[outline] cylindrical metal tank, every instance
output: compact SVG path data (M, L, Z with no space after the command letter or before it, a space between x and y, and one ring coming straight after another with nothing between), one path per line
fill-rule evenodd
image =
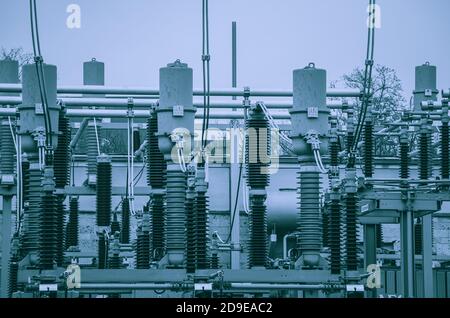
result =
M168 64L167 67L160 68L160 95L159 106L157 109L159 148L165 157L166 161L171 160L171 152L174 144L169 136L178 128L190 133L191 139L194 131L194 121L196 109L193 105L193 74L192 70L188 65L177 60L173 63Z
M290 110L292 126L291 133L295 153L299 156L308 155L312 155L311 147L305 142L305 137L308 132L314 131L319 134L321 143L321 154L328 152L327 137L329 130L328 124L329 110L326 104L326 70L315 68L314 64L310 63L306 68L293 70L293 106Z
M33 136L31 135L36 129L45 127L43 108L39 86L37 70L35 64L23 65L22 72L22 104L18 107L20 114L20 127L19 132L22 136L22 151L31 153L37 150ZM52 131L52 142L55 148L57 144L58 128L58 124L60 107L57 103L57 68L55 65L43 64L43 70L46 89L47 100Z
M86 85L105 85L105 67L103 62L100 62L93 58L92 57L91 61L85 62L83 64L83 84Z
M417 111L421 110L421 103L424 101L437 101L437 95L439 92L437 89L437 67L432 65L428 62L424 64L415 68L415 79L414 102L414 110Z
M7 59L3 59L5 60L0 60L0 83L4 83L13 84L19 83L19 66L18 61ZM2 93L0 93L0 95L5 95Z

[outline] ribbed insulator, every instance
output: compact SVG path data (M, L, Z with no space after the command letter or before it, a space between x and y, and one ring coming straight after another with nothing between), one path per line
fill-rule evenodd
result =
M8 293L8 297L11 297L13 293L17 292L18 290L18 283L17 281L18 279L19 261L17 257L18 256L13 255L10 259L9 270L9 280Z
M365 126L364 135L364 173L365 177L370 178L373 176L373 170L374 166L373 165L374 145L373 138L373 126L372 122L366 122Z
M30 175L30 162L26 159L22 161L22 198L23 202L26 202L29 198L28 193L29 189Z
M97 194L97 226L109 226L111 222L111 184L112 180L111 171L111 162L98 162L97 167L97 188L96 186Z
M67 185L69 181L70 169L70 153L69 148L71 137L71 132L70 128L69 119L61 113L59 117L59 128L60 134L58 137L58 144L55 150L54 155L54 166L55 188L63 188Z
M212 253L211 258L210 268L213 269L218 269L220 268L219 261L219 257L217 253Z
M147 182L150 187L160 189L165 187L167 168L167 166L163 155L159 149L158 142L158 138L155 134L157 133L158 129L158 124L157 119L156 112L153 112L151 117L148 119L147 134L147 176Z
M402 179L408 179L409 177L409 146L407 142L401 142L400 145L400 170L399 177Z
M249 218L249 231L248 254L248 262L249 268L256 267L266 267L268 259L267 225L267 216L264 196L255 196L251 198L251 204Z
M97 139L96 135L95 128L92 123L89 123L86 128L86 132L87 154L87 169L88 175L97 175L97 156L99 155L98 150L97 143ZM97 131L99 135L100 133L100 128L97 124Z
M185 240L186 242L185 228L186 224L185 207L186 179L186 175L180 170L169 170L167 172L167 202L166 209L167 213L166 218L166 247L167 251L174 250L178 251L185 249Z
M164 255L165 245L165 226L164 201L164 196L159 194L155 194L152 196L151 207L152 236L153 258L155 261L159 261Z
M246 146L246 161L247 185L252 188L263 188L269 185L269 175L265 170L270 164L270 147L271 143L270 138L270 130L268 121L263 112L258 108L250 114L246 122L246 128L247 130L245 148Z
M129 244L130 242L130 208L129 199L125 198L124 198L122 202L122 225L120 233L121 233L120 239L120 243L125 244Z
M64 230L64 222L66 209L64 203L64 195L58 195L56 202L57 224L56 231L57 229L56 250L57 248L56 257L56 263L59 267L63 266L64 260L65 243Z
M330 228L329 224L330 220L329 212L325 209L324 208L321 216L322 224L322 246L325 247L329 247L329 232Z
M338 166L339 164L339 143L336 141L332 141L334 142L330 142L329 149L330 147L330 166Z
M58 224L57 220L58 218L56 208L56 199L55 195L49 192L44 192L41 198L40 211L40 224L39 257L39 269L53 269L57 255L57 246L58 232L57 228Z
M139 269L148 269L150 266L150 233L147 231L142 231L142 230L137 233L136 252L136 268Z
M66 248L79 245L78 244L78 234L79 212L79 205L78 198L76 197L71 197L69 200L69 220L67 225L66 234Z
M187 273L194 273L196 269L196 217L195 219L196 214L194 206L195 201L195 197L188 197L185 204L186 210L186 269Z
M121 226L118 220L116 214L113 218L113 221L111 223L111 234L114 235L117 233L120 233L121 229Z
M449 179L450 175L450 151L449 124L447 123L443 123L441 129L441 175L443 179Z
M333 199L330 203L330 211L329 218L330 216L329 233L330 261L330 268L332 274L340 274L341 268L341 205L339 200Z
M107 266L111 269L120 269L121 267L121 262L120 258L118 254L114 254L110 256L109 261L109 266Z
M107 268L108 260L109 247L109 243L104 233L99 233L98 236L98 267L99 269L103 269Z
M376 232L377 244L377 248L381 248L383 243L383 229L381 224L377 224L376 227Z
M24 193L25 193L24 197L26 198L24 212L24 220L23 235L21 241L21 246L22 256L26 256L27 253L39 250L40 234L40 216L41 194L41 184L42 172L38 169L33 168L28 170L28 182L24 182L25 189Z
M322 245L321 239L322 239L320 212L320 177L318 172L313 172L303 171L299 173L299 198L300 215L298 225L298 230L300 233L298 240L298 247L301 252L315 252L319 253Z
M419 172L419 176L421 180L427 180L430 178L431 174L431 164L430 160L431 148L431 134L422 132L419 137L420 141L420 152L419 150L420 155Z
M15 148L11 132L11 129L7 120L0 123L0 136L1 140L0 145L0 170L1 174L14 174L15 156ZM12 127L13 131L16 128Z
M423 224L421 223L416 223L414 226L414 232L415 250L415 255L421 255L422 253L423 235Z
M351 148L353 144L354 140L354 133L351 131L347 133L346 140L346 149L347 153L351 152Z
M357 244L357 200L356 193L347 193L345 198L346 218L346 266L347 270L354 271L358 270Z
M196 237L195 241L195 245L196 265L198 269L209 269L210 261L208 256L209 250L209 245L208 212L208 198L204 192L198 192L196 197L195 204L195 223L196 227L195 232Z

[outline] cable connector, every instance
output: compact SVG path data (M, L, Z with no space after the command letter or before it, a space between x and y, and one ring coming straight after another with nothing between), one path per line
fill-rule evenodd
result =
M307 143L310 144L311 144L313 150L320 150L320 146L321 142L320 143L319 135L316 131L312 130L311 130L307 132L305 138Z
M205 54L207 55L202 55L202 61L210 61L211 57L209 54Z
M44 61L43 57L39 55L38 55L34 57L34 62L37 63L43 63Z

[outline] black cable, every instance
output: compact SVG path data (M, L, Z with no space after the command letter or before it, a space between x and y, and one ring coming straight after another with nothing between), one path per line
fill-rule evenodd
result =
M208 5L208 0L203 0L202 3L202 64L203 86L203 116L202 129L201 140L202 150L206 147L207 139L207 131L209 127L210 111L210 66L209 43L209 19L208 14L209 10Z

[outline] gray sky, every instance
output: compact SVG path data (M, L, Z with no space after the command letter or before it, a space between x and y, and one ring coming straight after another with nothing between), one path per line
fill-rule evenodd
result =
M158 68L179 58L194 68L194 87L201 87L201 0L37 0L42 52L46 62L58 65L59 85L77 85L82 83L82 62L94 57L106 63L106 85L158 87ZM328 81L337 79L343 74L364 63L367 36L366 19L367 0L210 0L210 32L212 73L211 78L212 88L227 88L231 86L231 21L238 21L238 87L249 86L253 88L291 89L292 69L303 67L309 62L315 62L317 67L328 69ZM450 0L378 0L381 10L381 29L377 29L375 58L376 62L396 69L407 94L414 88L414 67L428 61L438 67L438 85L440 89L450 88L450 43L448 35L450 28ZM1 0L0 11L0 46L7 48L22 46L26 51L32 52L29 22L28 0ZM66 8L71 2L81 6L81 29L66 28Z

